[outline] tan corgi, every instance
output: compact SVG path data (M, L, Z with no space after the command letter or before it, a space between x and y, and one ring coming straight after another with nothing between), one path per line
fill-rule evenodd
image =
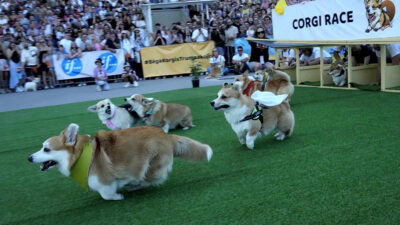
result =
M295 122L294 115L290 108L289 102L284 101L279 105L261 109L256 107L256 104L254 100L242 94L239 87L236 84L229 88L226 82L218 93L218 97L211 102L211 106L216 110L220 110L224 111L225 117L238 137L241 144L245 144L249 149L253 149L255 140L262 134L267 135L274 130L278 131L275 135L277 140L283 140L292 134ZM258 118L246 119L246 117L251 115L256 108L257 113L261 113Z
M145 126L113 131L99 131L93 139L90 157L87 161L86 166L87 174L79 174L82 176L87 176L87 184L90 189L97 192L106 200L122 200L124 196L116 191L124 186L128 186L130 190L135 190L147 187L153 185L160 185L167 179L168 173L172 170L173 158L178 157L193 161L210 160L212 156L212 149L207 145L186 137L167 134L158 128L149 126ZM62 174L66 176L72 176L76 165L80 162L86 150L85 146L91 143L91 138L87 135L78 134L79 126L75 124L70 124L60 135L49 138L43 143L43 147L37 152L31 155L28 160L33 163L42 163L41 170L45 171L53 167L57 167Z
M167 104L152 98L147 98L139 94L135 94L130 97L124 100L131 105L133 110L142 118L147 125L158 126L162 128L167 134L170 129L175 129L178 125L182 126L184 130L186 130L194 126L192 122L192 117L190 108L187 106L179 104Z
M273 93L276 95L288 94L289 101L294 92L294 86L291 82L290 76L286 73L282 71L273 69L272 68L269 72L269 78L265 86L264 91L268 91Z
M243 95L247 96L251 96L254 92L258 90L262 90L262 81L256 80L248 76L248 73L245 73L241 75L237 75L234 80L234 84L241 88L240 89Z
M209 74L205 79L208 79L217 78L222 75L222 71L220 66L212 66L211 70Z

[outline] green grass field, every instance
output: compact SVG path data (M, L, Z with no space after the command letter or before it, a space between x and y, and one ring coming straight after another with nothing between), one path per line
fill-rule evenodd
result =
M96 114L86 111L96 101L0 113L0 179L0 224L167 224L363 224L400 224L400 94L389 93L322 89L314 88L297 88L292 99L292 106L296 119L296 125L292 137L282 142L276 141L272 135L258 139L252 151L241 145L221 112L215 112L208 104L215 97L219 86L196 89L187 89L146 95L163 101L186 104L191 107L196 127L187 131L177 130L170 133L187 136L208 144L213 148L214 154L210 162L194 163L176 159L172 173L164 185L126 194L124 201L105 201L96 193L83 190L72 180L63 176L55 169L45 172L39 171L39 164L30 164L27 160L28 156L41 148L42 142L52 135L57 135L71 122L79 123L81 133L94 134L100 129L107 129L98 119ZM123 104L123 98L112 99L117 104Z

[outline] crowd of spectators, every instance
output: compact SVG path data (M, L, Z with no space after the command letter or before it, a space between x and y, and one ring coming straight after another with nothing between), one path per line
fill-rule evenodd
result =
M209 8L209 18L202 23L200 8L189 6L189 19L185 21L178 21L168 26L155 25L153 34L146 31L146 23L139 6L140 4L162 2L155 0L106 0L102 1L88 0L31 0L0 0L0 58L7 61L7 67L10 71L9 88L14 91L23 91L22 84L34 77L41 77L41 87L46 89L54 87L55 77L51 55L55 54L59 57L72 58L81 56L82 52L89 51L109 50L113 52L117 49L123 49L129 63L139 77L143 77L140 64L140 48L157 45L164 45L213 40L222 55L227 55L228 64L230 64L233 54L233 39L239 37L254 37L258 28L264 32L257 37L266 38L273 33L272 27L271 12L275 6L277 0L232 0L218 1L216 6Z
M0 0L0 58L10 72L8 88L13 91L23 91L22 84L34 77L41 77L41 86L45 89L55 87L55 74L51 55L68 58L80 57L84 51L94 51L107 50L114 52L118 49L123 49L127 61L140 79L144 77L141 69L140 50L144 47L195 42L213 41L221 56L225 56L227 67L234 65L234 39L251 37L262 38L268 38L273 35L272 18L272 12L278 0L222 0L208 10L208 18L202 21L200 8L193 6L189 6L187 21L177 21L169 25L156 24L152 33L146 31L146 23L139 4L161 2L161 0L60 0ZM249 61L268 62L268 47L252 43L252 53ZM299 0L286 0L289 5L303 2Z

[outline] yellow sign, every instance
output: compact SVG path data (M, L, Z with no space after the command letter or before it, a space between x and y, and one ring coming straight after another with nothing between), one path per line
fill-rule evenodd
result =
M192 63L191 59L195 58L194 59L198 62L202 64L202 72L205 72L208 66L210 65L209 60L211 58L212 50L214 47L214 42L210 41L209 42L197 43L189 43L173 45L163 46L158 46L143 48L141 50L141 58L144 76L145 77L152 77L168 75L172 75L190 73L190 66Z

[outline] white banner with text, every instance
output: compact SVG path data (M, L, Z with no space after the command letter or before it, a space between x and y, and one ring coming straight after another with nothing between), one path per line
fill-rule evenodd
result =
M58 80L62 80L82 78L92 77L95 66L96 67L95 63L96 59L101 58L103 63L103 67L106 71L108 75L115 75L122 74L123 70L124 60L125 60L123 50L118 49L115 54L109 51L101 51L83 52L81 57L77 58L69 59L65 58L62 56L53 55L53 59L56 76Z
M279 15L273 9L273 17L274 39L279 40L309 40L313 41L336 40L349 40L379 38L400 37L400 12L395 12L400 10L400 1L396 0L316 0L285 7L283 15Z

